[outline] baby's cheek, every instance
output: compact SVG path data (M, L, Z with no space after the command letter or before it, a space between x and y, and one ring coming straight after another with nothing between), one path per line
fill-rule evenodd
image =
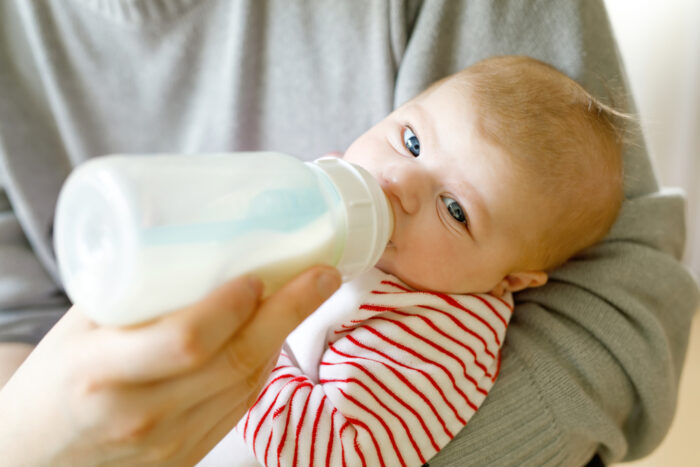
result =
M470 263L468 258L453 249L437 246L429 252L425 252L420 263L411 268L413 281L426 289L448 293L467 293L478 292L484 290L486 277L482 278L477 265Z
M454 288L454 282L456 271L448 256L441 254L432 253L427 252L421 255L417 253L408 261L402 263L400 269L402 275L406 276L405 282L411 285L415 288L438 291L448 291Z

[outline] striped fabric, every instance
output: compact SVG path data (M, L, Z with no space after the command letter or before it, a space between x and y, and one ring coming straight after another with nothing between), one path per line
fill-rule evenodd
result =
M500 364L500 349L512 311L512 297L500 299L490 295L452 295L412 290L390 275L375 273L375 282L354 302L352 312L327 330L322 358L316 375L307 374L284 352L254 405L237 427L249 447L261 463L272 466L421 466L441 449L468 421L483 401L497 376ZM332 301L326 305L341 305Z

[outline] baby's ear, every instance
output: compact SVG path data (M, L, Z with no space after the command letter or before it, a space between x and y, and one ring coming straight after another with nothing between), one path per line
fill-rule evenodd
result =
M508 275L493 289L489 293L500 298L506 291L515 292L532 287L538 287L546 284L548 277L547 273L543 271L523 271L521 272L515 272Z

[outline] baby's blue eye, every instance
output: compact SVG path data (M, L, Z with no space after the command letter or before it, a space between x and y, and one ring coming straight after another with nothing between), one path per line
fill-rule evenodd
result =
M446 206L448 211L452 217L460 223L467 224L467 220L466 215L463 209L459 203L455 200L446 196L443 196L442 199Z
M403 132L403 141L406 148L417 158L420 154L420 142L416 136L410 128L406 127Z

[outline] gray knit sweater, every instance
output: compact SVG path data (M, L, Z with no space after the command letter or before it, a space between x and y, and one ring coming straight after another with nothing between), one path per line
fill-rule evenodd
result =
M603 98L608 87L625 86L619 60L604 9L600 1L383 0L311 1L274 0L3 0L0 4L0 341L37 342L69 306L58 277L51 242L52 219L58 188L73 166L91 157L116 152L192 152L272 149L310 159L330 151L342 150L361 133L434 80L493 54L527 54L551 63ZM678 261L684 242L683 201L678 195L659 192L641 139L626 152L626 199L619 219L605 241L553 272L549 285L518 294L516 311L505 342L501 375L480 411L430 465L582 465L597 451L607 461L637 458L658 445L672 419L691 318L699 300L695 283Z

